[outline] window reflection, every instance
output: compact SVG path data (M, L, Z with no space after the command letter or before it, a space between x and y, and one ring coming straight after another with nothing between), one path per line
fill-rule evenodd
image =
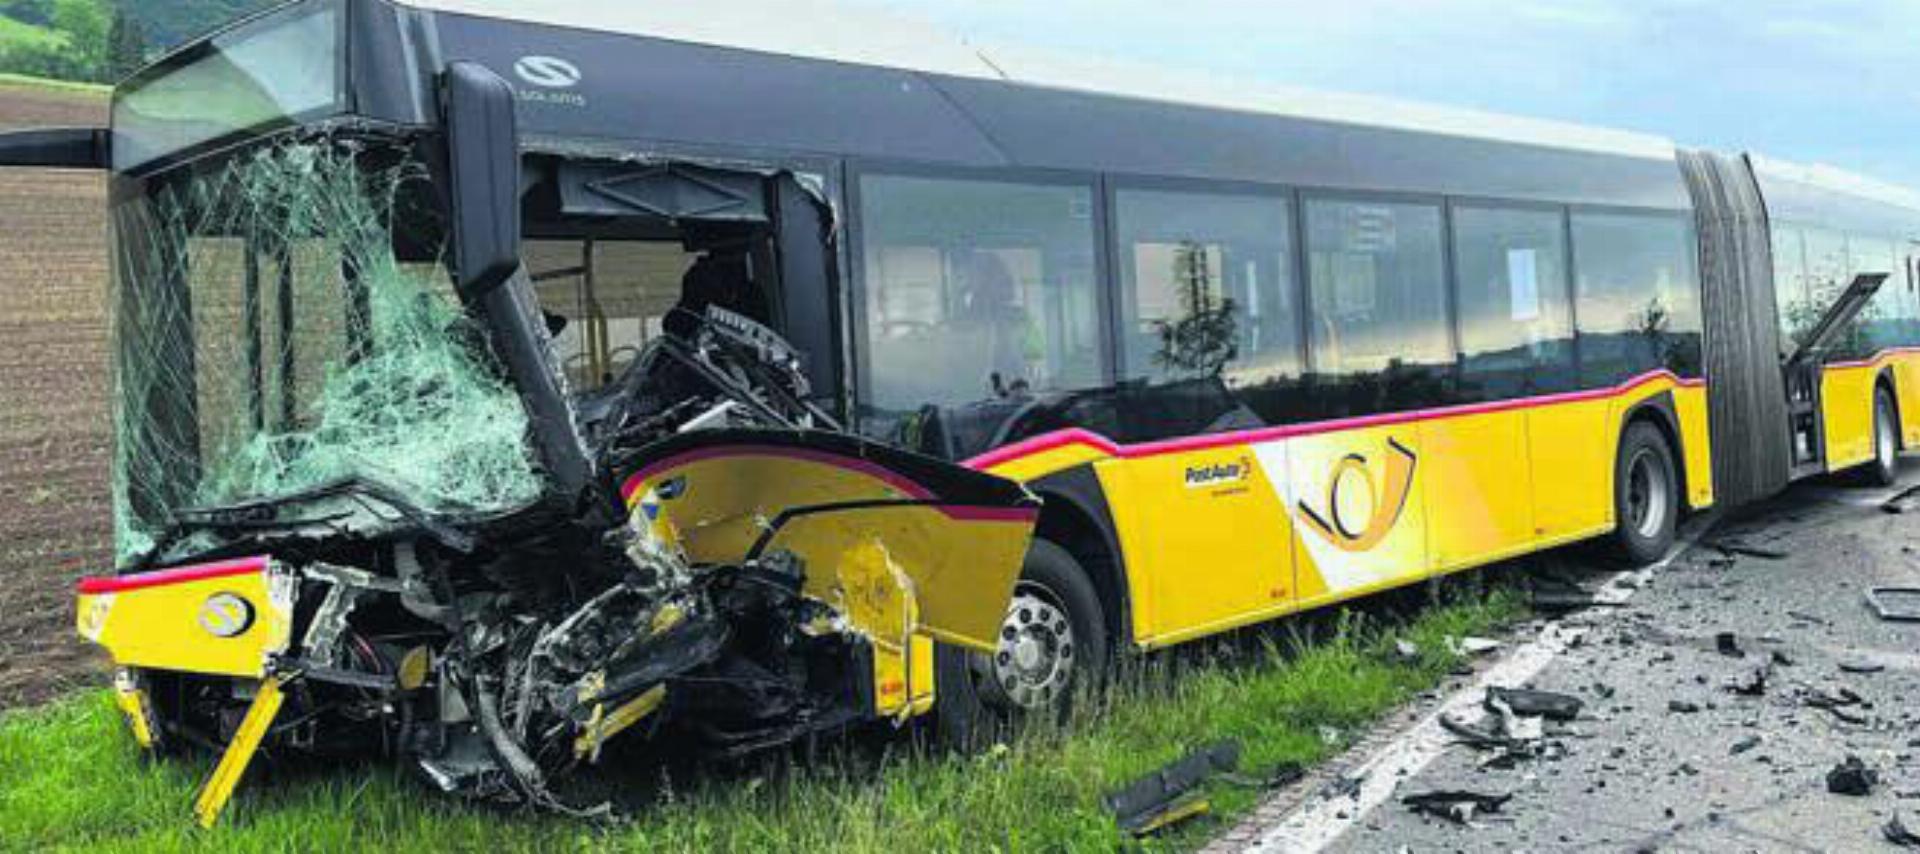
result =
M1559 211L1459 206L1452 213L1464 396L1483 399L1565 390L1575 385L1571 311L1563 218Z
M1435 205L1317 199L1306 202L1309 271L1311 364L1318 385L1315 403L1328 415L1389 411L1443 403L1449 396L1446 367L1451 361L1446 309L1440 209Z
M1101 380L1100 312L1094 286L1092 198L1087 187L870 175L861 179L865 332L865 401L870 429L889 433L900 419L923 408L1014 398L1033 392L1094 386Z
M1701 368L1701 321L1691 225L1682 217L1670 216L1575 212L1571 220L1576 273L1576 301L1582 380L1588 387L1614 384L1644 372L1664 368L1683 376L1697 376Z

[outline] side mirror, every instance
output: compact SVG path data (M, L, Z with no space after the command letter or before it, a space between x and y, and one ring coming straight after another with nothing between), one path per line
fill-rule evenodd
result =
M452 260L458 279L456 285L463 298L476 299L506 281L520 266L520 162L515 115L515 95L510 85L491 70L474 62L458 61L449 64L443 76L442 92L453 222Z

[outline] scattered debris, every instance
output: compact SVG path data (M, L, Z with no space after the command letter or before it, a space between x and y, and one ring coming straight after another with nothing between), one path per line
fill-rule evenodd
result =
M1437 790L1405 796L1401 802L1415 812L1440 818L1460 824L1469 824L1476 813L1497 813L1513 796L1509 794L1492 795L1465 790Z
M1772 664L1782 667L1791 667L1794 663L1790 656L1783 651L1775 649L1770 652L1770 660Z
M1496 711L1496 705L1503 704L1516 715L1542 717L1559 721L1569 721L1577 717L1583 705L1579 698L1561 693L1514 688L1490 687L1483 703L1488 710Z
M1739 755L1747 752L1759 746L1764 741L1759 734L1751 734L1736 741L1729 749L1729 755Z
M1920 587L1902 586L1872 587L1866 595L1867 604L1882 621L1920 622Z
M1839 661L1837 667L1843 672L1851 674L1865 675L1879 673L1885 670L1885 665L1879 662L1853 659Z
M1830 692L1816 689L1808 690L1803 693L1800 699L1803 705L1827 711L1842 722L1859 725L1867 723L1867 717L1848 711L1851 707L1863 707L1867 705L1861 696L1849 689L1842 687Z
M1895 811L1883 829L1884 836L1887 841L1897 846L1911 848L1920 848L1920 835L1907 828L1901 820L1898 811Z
M1504 645L1503 641L1471 636L1463 637L1458 639L1448 636L1445 641L1450 652L1455 655L1466 657L1476 657L1500 648Z
M1827 789L1830 793L1849 796L1863 797L1869 795L1872 789L1879 781L1878 773L1854 755L1848 755L1843 761L1828 772L1826 776Z
M1731 556L1739 555L1770 560L1782 560L1788 556L1787 552L1755 546L1738 541L1726 540L1717 540L1704 543L1705 546L1720 552L1724 555Z
M1224 740L1199 749L1104 797L1103 801L1122 829L1135 836L1147 835L1187 819L1210 812L1212 804L1197 789L1208 779L1218 774L1231 773L1238 767L1242 745L1235 740Z
M1742 696L1760 696L1765 693L1771 669L1771 663L1748 669L1727 683L1726 688L1732 693Z
M1724 656L1736 658L1744 658L1745 652L1739 645L1736 635L1731 632L1721 632L1715 635L1715 644L1717 652Z
M1394 643L1396 656L1405 661L1417 661L1420 657L1421 651L1417 645L1404 639L1396 639Z
M1670 712L1685 714L1697 713L1700 709L1700 706L1694 702L1676 699L1669 702L1668 707Z
M1513 740L1497 729L1498 717L1484 717L1481 723L1470 723L1443 713L1439 718L1439 724L1463 743L1471 747L1487 749L1509 747Z
M1881 504L1881 509L1885 512L1891 514L1902 514L1914 508L1920 501L1916 501L1916 496L1920 496L1920 486L1913 486L1895 494Z

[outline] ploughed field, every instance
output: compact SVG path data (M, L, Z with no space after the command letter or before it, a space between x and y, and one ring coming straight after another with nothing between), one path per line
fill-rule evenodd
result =
M92 653L73 635L72 584L82 574L103 569L110 559L108 475L110 437L104 300L108 266L104 209L105 181L97 172L0 169L0 709L37 702L98 676ZM79 90L46 87L0 79L0 130L39 126L100 124L105 118L105 95Z

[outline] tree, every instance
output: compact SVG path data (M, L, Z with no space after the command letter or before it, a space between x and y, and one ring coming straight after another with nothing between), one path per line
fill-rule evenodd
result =
M147 47L145 35L138 21L129 16L123 8L115 8L107 40L107 77L112 80L123 79L144 65Z
M53 26L66 37L68 48L83 78L96 81L106 79L107 36L111 18L109 10L104 0L53 0Z
M1158 364L1172 373L1194 377L1215 376L1237 355L1235 305L1231 298L1216 295L1216 280L1211 271L1206 247L1194 242L1184 242L1175 250L1174 273L1181 290L1179 294L1183 316L1171 322L1163 320L1153 322L1162 344L1153 357Z

